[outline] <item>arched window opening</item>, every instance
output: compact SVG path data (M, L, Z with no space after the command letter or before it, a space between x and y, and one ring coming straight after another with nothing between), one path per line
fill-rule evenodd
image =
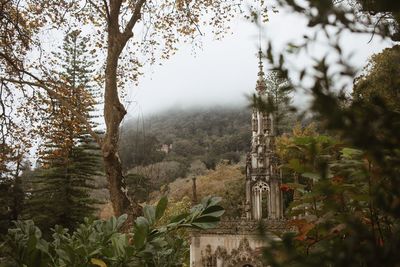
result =
M259 181L252 187L253 193L253 217L257 220L268 217L269 206L270 200L270 190L269 186L266 182L260 181Z

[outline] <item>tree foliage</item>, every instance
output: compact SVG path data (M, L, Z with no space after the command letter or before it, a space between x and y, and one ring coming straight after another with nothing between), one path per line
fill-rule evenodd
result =
M124 169L130 169L140 165L147 165L162 161L166 154L161 151L160 152L161 144L157 138L157 137L150 133L139 131L135 131L131 129L121 132L120 148L119 152L121 157L121 161Z
M387 97L388 92L395 91L399 84L391 84L387 90L379 90L387 84L373 83L375 75L386 76L378 71L379 66L390 66L392 58L376 56L379 60L371 65L359 82L362 86L358 88L356 83L356 94L363 95L350 100L346 95L346 85L341 81L355 78L356 71L343 54L339 40L343 32L349 29L352 34L369 33L396 40L397 22L392 24L384 20L396 18L399 10L398 4L390 1L368 1L373 4L370 10L374 12L373 17L369 14L361 24L357 15L361 12L358 5L350 6L334 1L306 1L302 2L280 1L279 4L302 14L309 22L308 26L322 32L336 59L332 61L324 57L315 59L313 65L299 71L300 82L294 85L295 89L307 90L312 97L311 110L325 131L339 139L343 145L338 155L330 150L314 149L311 154L306 150L300 149L294 159L322 159L312 173L303 173L315 164L293 164L293 168L313 181L307 187L299 185L294 188L302 194L294 201L290 208L293 218L292 222L298 232L282 236L282 242L276 243L271 240L272 247L264 252L272 266L397 266L399 261L398 253L400 230L399 181L399 140L396 133L400 125L400 118L395 106L390 104ZM288 75L286 60L288 54L296 55L305 51L318 41L316 36L305 35L300 41L289 45L289 49L275 56L272 45L268 46L266 55L273 66ZM375 15L385 15L389 15L380 23L374 20ZM362 82L371 78L371 87L367 88ZM389 76L396 73L395 68L391 68ZM359 3L368 3L365 1L355 1ZM387 49L384 54L388 53L392 49ZM385 6L384 10L377 8ZM306 77L308 82L304 83Z
M11 173L7 165L0 172L0 196L1 194L0 203L0 236L4 235L7 231L7 230L11 225L13 220L17 220L21 218L22 213L24 205L24 197L23 181L25 178L25 172L29 172L30 167L28 162L24 162L22 157L15 161L16 165ZM6 165L10 164L10 162L2 162Z
M396 45L390 48L387 48L380 53L373 55L365 68L363 74L356 78L352 94L353 98L360 101L369 103L373 101L377 98L380 98L388 108L398 111L400 110L400 94L398 86L400 83L400 68L398 62L400 62L400 45Z
M32 186L26 190L27 204L25 210L25 217L34 218L36 222L46 233L57 224L70 229L82 222L85 216L91 216L95 210L93 205L97 202L90 198L93 178L97 175L101 175L101 161L99 149L83 124L71 111L56 101L50 101L46 98L42 98L43 105L52 110L52 114L44 123L44 128L46 128L45 143L39 147L39 168L31 176L29 180ZM92 61L88 57L88 52L86 46L87 38L81 36L79 31L72 31L66 34L61 52L55 54L55 60L59 61L62 69L56 74L69 86L58 92L70 100L76 111L88 120L92 119L95 108L96 89L90 81Z
M121 228L128 215L123 215L117 218L113 217L107 221L96 220L92 221L86 219L72 234L65 228L58 226L54 229L51 242L43 239L40 229L36 227L32 221L20 221L16 222L15 228L9 230L9 234L6 241L0 248L7 256L1 260L9 264L5 266L19 266L24 265L29 267L66 266L141 266L180 266L184 258L181 258L180 249L184 249L182 245L183 240L170 238L169 235L173 232L183 228L208 229L216 225L224 211L219 205L220 198L214 197L204 198L201 203L191 208L189 212L182 212L159 226L159 221L164 215L168 202L164 196L155 206L144 206L144 216L138 217L134 222L130 233L121 233Z
M24 1L8 0L0 4L4 15L1 19L2 51L0 55L0 68L2 68L1 82L8 94L8 102L13 102L16 94L11 93L16 89L29 100L21 115L34 118L35 112L41 108L36 101L38 96L45 95L58 101L75 115L84 125L101 147L113 208L118 216L127 211L130 219L140 214L141 208L137 203L131 202L126 194L126 188L118 155L118 144L120 125L127 112L121 101L123 89L136 82L142 65L146 62L154 63L158 58L167 59L176 52L179 41L196 41L199 35L203 35L202 26L210 25L218 39L229 29L229 21L238 14L250 17L244 10L242 0L228 1L179 1L133 0L127 1L117 0L97 2L89 0L73 1L68 0L56 1ZM57 91L68 86L53 75L53 64L47 57L52 48L47 47L40 42L41 35L47 31L53 32L71 27L86 27L90 33L89 52L100 57L98 75L92 78L104 84L104 117L106 132L104 136L100 136L93 131L90 124L71 104L70 100ZM259 0L252 2L261 5L261 16L266 19L266 7L264 1ZM30 54L30 60L25 60L28 51L38 52ZM249 5L250 13L254 11L254 5Z

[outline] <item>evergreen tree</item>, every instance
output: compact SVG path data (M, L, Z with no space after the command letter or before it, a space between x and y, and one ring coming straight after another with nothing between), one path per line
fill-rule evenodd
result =
M7 229L11 226L11 222L20 218L21 215L24 197L24 192L22 188L22 172L27 168L23 161L23 155L19 149L15 150L10 146L4 143L1 147L1 152L2 159L0 162L0 236L7 233Z
M91 216L95 210L94 205L96 201L90 198L90 192L93 187L93 180L96 175L101 175L101 161L99 149L95 144L84 125L67 109L58 103L47 102L52 111L52 115L47 122L47 133L45 137L45 144L40 152L39 169L33 177L32 195L29 200L28 216L37 221L38 225L48 228L58 224L68 228L73 228L87 216ZM90 81L92 73L92 63L89 59L86 44L88 40L84 37L80 37L80 31L73 31L65 36L62 52L54 54L56 60L61 61L62 71L59 75L60 79L64 81L67 86L59 93L64 95L81 115L90 119L94 118L97 91ZM93 127L97 126L92 122Z

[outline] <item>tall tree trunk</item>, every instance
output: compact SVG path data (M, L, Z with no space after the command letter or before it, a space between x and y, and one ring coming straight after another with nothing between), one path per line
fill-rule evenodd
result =
M134 201L130 200L127 194L127 190L122 171L122 166L118 154L119 126L125 115L126 111L124 107L121 103L118 95L117 80L117 74L118 60L127 40L119 31L117 25L109 24L108 31L108 48L105 75L104 115L106 127L106 133L102 145L102 149L111 200L115 215L118 216L126 212L129 216L128 223L134 218L141 214L141 206Z

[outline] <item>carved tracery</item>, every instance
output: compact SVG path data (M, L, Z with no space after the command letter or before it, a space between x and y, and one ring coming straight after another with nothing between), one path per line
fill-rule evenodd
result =
M266 191L270 191L270 187L269 186L266 182L260 181L258 181L253 187L253 191L258 191L262 192Z
M207 245L203 254L202 250L202 259L203 267L240 267L247 266L258 267L262 267L263 265L259 258L260 256L257 252L250 247L249 241L244 237L240 242L238 248L232 250L230 254L228 254L225 248L218 246L213 252L211 245Z

